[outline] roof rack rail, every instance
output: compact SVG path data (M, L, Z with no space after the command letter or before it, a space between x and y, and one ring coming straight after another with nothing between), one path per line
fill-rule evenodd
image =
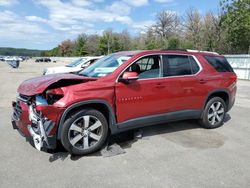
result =
M211 54L218 55L220 54L216 52L206 51L199 50L185 49L160 49L162 50L177 51L193 52L197 52L198 54L198 52Z
M160 50L164 50L177 51L187 51L187 49L172 49L168 48L170 49L162 49Z
M209 54L210 53L211 54L218 55L220 54L216 52L206 51L196 50L188 49L185 51L190 52L195 52L208 53Z

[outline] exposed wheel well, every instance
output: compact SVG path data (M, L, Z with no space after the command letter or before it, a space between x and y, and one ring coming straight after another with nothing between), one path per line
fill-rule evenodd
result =
M109 109L112 107L109 107L103 103L90 103L88 104L84 104L77 106L73 108L69 111L66 114L66 116L62 116L60 122L59 121L59 126L57 130L57 139L60 140L61 138L61 134L63 123L71 116L78 111L85 109L94 109L100 111L105 117L108 123L109 127L109 131L112 132L113 126L109 126L112 125L114 122L115 124L115 115L113 113L112 109Z
M61 135L62 127L65 121L71 116L78 111L80 111L86 109L93 109L97 110L102 113L105 117L108 123L110 133L112 133L112 134L117 132L116 119L115 113L114 110L110 104L105 101L99 100L94 100L92 101L85 101L81 103L76 103L66 109L60 119L57 131L57 139L60 140Z
M68 112L64 120L65 121L73 114L78 111L85 109L94 109L99 111L104 115L108 122L109 124L110 120L110 113L108 107L105 106L107 105L96 103L92 103L94 104L86 104L79 106L75 108L74 108Z
M225 91L217 91L219 92L215 92L209 95L209 97L207 99L205 104L207 104L207 103L210 99L214 97L218 97L222 98L225 102L227 109L229 105L229 94Z

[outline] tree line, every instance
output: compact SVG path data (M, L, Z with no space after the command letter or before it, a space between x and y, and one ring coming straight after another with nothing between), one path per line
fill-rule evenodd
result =
M218 52L222 54L243 54L250 53L250 0L220 0L219 13L208 12L202 15L197 9L193 8L187 9L183 17L172 11L162 11L157 14L155 19L155 23L150 26L146 27L144 32L136 35L131 35L126 29L121 32L115 32L111 29L105 30L102 35L93 35L81 34L74 40L66 40L51 50L42 52L42 56L74 56L97 55L102 55L125 50L162 49L193 49Z

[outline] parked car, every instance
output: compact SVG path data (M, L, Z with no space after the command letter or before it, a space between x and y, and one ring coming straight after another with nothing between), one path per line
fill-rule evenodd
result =
M51 59L49 58L38 58L34 61L37 62L51 62Z
M19 57L15 56L6 56L5 58L4 56L4 61L8 62L11 61L21 61L23 60Z
M59 73L74 73L78 72L82 70L88 66L92 64L102 57L103 56L100 56L96 57L85 57L79 58L73 61L69 64L65 66L52 67L44 69L43 74L43 75Z
M78 75L70 74L59 74L43 76L25 81L19 86L17 101L13 103L13 109L12 124L14 129L18 129L25 137L33 139L34 144L37 149L46 148L56 148L56 143L60 141L67 151L73 154L82 155L94 152L100 149L109 135L136 128L172 121L191 119L197 119L202 127L210 129L219 127L223 125L226 113L231 109L235 101L237 77L224 56L215 53L195 51L163 50L148 50L150 51L119 52L107 56L82 71Z
M6 60L5 62L9 64L12 68L19 68L20 62L19 60Z

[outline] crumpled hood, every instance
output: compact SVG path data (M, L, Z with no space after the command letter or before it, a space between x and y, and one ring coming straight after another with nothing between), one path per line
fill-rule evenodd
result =
M77 84L82 82L82 83L90 81L96 79L91 78L87 78L85 77L72 74L52 74L54 75L49 75L37 77L35 78L29 79L25 81L19 86L17 92L23 95L30 96L42 93L51 85L57 82L61 81L62 83L65 81L65 83L70 80L71 82L72 80L72 85L74 84L74 80ZM63 87L63 83L62 85L61 87Z

